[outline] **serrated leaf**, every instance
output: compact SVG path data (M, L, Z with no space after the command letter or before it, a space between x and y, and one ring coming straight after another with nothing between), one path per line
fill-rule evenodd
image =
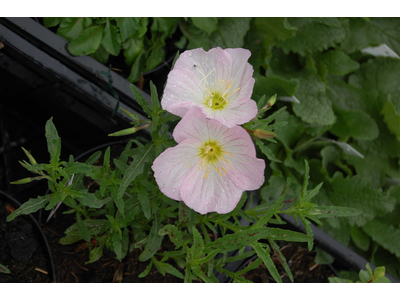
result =
M243 230L235 233L226 235L213 242L206 244L204 248L204 253L211 253L214 249L218 249L222 252L226 252L234 250L239 249L256 241L267 236L271 229L263 227L265 228L255 228Z
M177 277L181 279L184 279L184 277L181 272L171 265L167 263L162 263L165 271L166 272Z
M279 163L283 162L282 161L276 158L272 151L268 146L264 145L263 141L259 140L256 140L256 143L257 145L260 149L264 155L266 155L269 160L274 161Z
M149 233L147 242L145 248L141 254L140 253L139 260L141 261L145 261L151 258L158 250L161 245L163 237L163 236L159 235L158 233L161 228L161 222L157 219L160 219L156 215Z
M149 104L137 88L132 84L131 83L130 88L135 99L140 105L145 113L150 117L152 114L152 109L151 109Z
M279 261L284 268L285 271L289 277L292 283L294 280L293 275L289 266L286 259L281 252L279 247L274 241L270 240L269 242L273 250Z
M400 255L400 230L396 228L392 225L387 224L381 221L375 219L370 221L369 221L364 225L362 227L366 234L368 234L372 239L374 241L393 254L395 254L399 259Z
M23 214L27 215L28 214L33 213L45 207L45 205L49 202L50 198L51 195L47 195L45 196L39 196L36 198L31 198L27 201L24 203L7 217L7 222L11 221L18 216Z
M142 147L138 147L135 151L134 155L132 155L133 161L124 173L123 178L118 189L118 193L117 197L122 198L124 194L126 189L129 185L138 175L143 173L145 163L151 161L152 156L151 152L154 146L152 143Z
M193 242L192 246L190 250L191 257L194 259L196 259L200 257L204 248L204 243L203 239L201 235L196 228L196 227L193 226L192 228L193 238Z
M68 49L71 54L79 56L82 55L86 55L94 53L97 50L101 43L103 35L103 25L99 25L88 28L81 33L76 39L72 40L70 44L68 45Z
M259 76L255 78L255 83L252 97L257 99L264 95L268 98L276 94L278 99L283 96L291 96L295 95L299 82L297 79L285 79L281 77L275 75L271 75L266 77L264 76Z
M331 203L338 206L351 207L362 211L363 213L357 216L351 217L348 219L351 225L356 224L360 226L364 225L367 221L372 219L377 215L381 215L393 210L396 202L394 199L382 193L382 189L372 189L369 183L357 177L351 177L343 178L342 174L337 171L333 177L332 184L333 192L328 194L329 200Z
M166 224L158 233L158 234L163 236L167 234L172 242L174 243L176 247L181 247L182 245L182 233L176 226L171 224Z
M46 133L45 134L47 142L47 146L49 154L50 154L50 161L53 166L56 167L59 161L61 150L61 138L60 138L52 120L52 118L51 118L46 122L45 129Z
M345 32L341 25L341 23L338 18L308 18L301 17L297 18L288 18L288 22L297 29L296 35L283 41L278 41L277 45L283 49L287 53L290 51L305 56L310 53L318 51L322 51L334 46L345 38Z
M270 256L268 252L258 243L254 243L252 246L255 251L256 251L257 255L261 258L264 263L264 264L270 273L277 283L282 283L282 281L279 275L279 273Z
M215 17L191 17L191 19L194 25L200 29L210 34L215 31L218 27L218 19Z
M309 213L316 216L319 218L342 217L346 217L359 215L363 212L362 211L349 207L329 206L316 206L312 212Z

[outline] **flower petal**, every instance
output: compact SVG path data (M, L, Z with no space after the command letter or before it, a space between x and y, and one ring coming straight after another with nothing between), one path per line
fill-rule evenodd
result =
M256 190L260 188L264 182L265 161L257 158L243 155L235 155L234 157L225 157L229 161L230 169L226 174L233 183L240 188L244 190Z
M183 181L190 171L197 168L200 161L199 157L197 155L199 144L198 140L192 139L186 139L186 140L174 147L169 148L159 155L154 161L152 167L155 179L162 193L171 198L178 201L182 200L179 194L179 191Z
M241 197L243 190L237 187L226 175L222 176L214 169L210 165L208 177L204 178L207 171L205 165L201 171L199 168L194 168L188 173L181 186L180 193L181 198L187 206L199 213L204 214L215 211L221 214L229 213L235 208Z
M208 121L203 113L200 108L194 107L190 109L176 126L173 132L173 136L176 142L180 143L184 140L190 138L194 138L199 140L204 141L208 139L208 127L207 123Z

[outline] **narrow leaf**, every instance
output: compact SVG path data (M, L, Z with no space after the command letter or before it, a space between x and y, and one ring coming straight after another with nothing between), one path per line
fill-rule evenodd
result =
M269 271L271 275L275 280L278 283L282 283L282 281L279 275L279 273L271 258L270 257L269 253L258 243L254 243L252 246L254 250L255 250L257 254L262 260Z

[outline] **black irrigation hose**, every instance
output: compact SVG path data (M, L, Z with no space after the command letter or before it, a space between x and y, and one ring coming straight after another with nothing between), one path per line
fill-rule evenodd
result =
M50 272L49 272L51 279L54 283L56 283L55 272L54 262L53 261L51 251L45 235L40 225L36 220L31 214L26 215L29 217L39 232L44 242L47 252L49 258L50 266ZM15 207L20 207L22 204L17 200L12 197L6 193L0 190L0 194L8 198L8 202L9 202Z

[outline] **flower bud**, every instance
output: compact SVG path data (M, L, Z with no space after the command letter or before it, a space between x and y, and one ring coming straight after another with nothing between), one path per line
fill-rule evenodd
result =
M275 137L276 137L276 135L275 133L271 131L267 131L262 129L255 129L253 132L254 136L259 139L271 139Z
M37 163L36 161L30 153L30 152L25 149L26 148L21 147L24 152L29 159L29 160L32 165L36 165Z
M147 124L140 127L133 127L121 130L114 133L107 135L110 136L118 136L129 135L135 133L140 130L150 126L152 124Z

